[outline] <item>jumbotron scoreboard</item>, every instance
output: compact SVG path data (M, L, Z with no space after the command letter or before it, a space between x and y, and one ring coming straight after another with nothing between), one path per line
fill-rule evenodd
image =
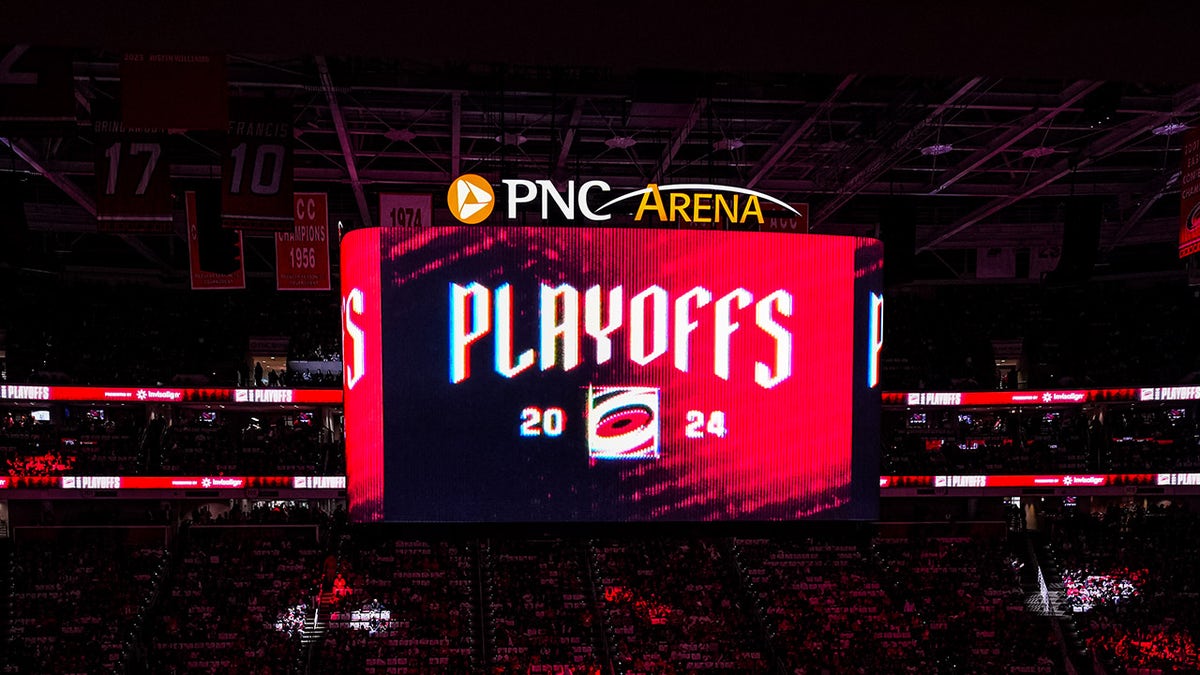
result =
M878 367L882 335L882 247L876 239L728 231L466 226L421 228L397 226L350 231L341 244L349 500L357 521L452 522L693 521L873 518L877 515L879 410Z

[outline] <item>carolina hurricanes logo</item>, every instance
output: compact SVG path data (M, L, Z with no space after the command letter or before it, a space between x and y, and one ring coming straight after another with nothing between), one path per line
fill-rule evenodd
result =
M659 392L657 388L639 387L590 387L588 392L587 420L589 456L594 459L657 459L659 455Z
M147 391L143 389L139 389L136 393L136 398L141 401L147 400L148 396Z
M202 487L207 488L212 487L212 480L207 477L201 479L201 483Z
M1042 400L1044 403L1048 403L1052 401L1052 394L1048 392L1046 392L1042 394Z
M1186 230L1190 232L1200 228L1200 202L1198 202L1192 209L1185 222Z
M456 219L465 224L476 224L482 222L491 214L495 204L495 197L493 187L483 178L475 174L464 174L455 180L451 185L447 195L447 203L452 214Z

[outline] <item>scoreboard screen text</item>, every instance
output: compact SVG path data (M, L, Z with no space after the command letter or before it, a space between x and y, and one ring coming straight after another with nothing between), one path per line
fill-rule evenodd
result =
M874 518L878 499L878 360L882 341L881 244L866 238L724 231L460 226L425 228L394 227L353 230L341 243L348 485L352 516L357 521L452 522L697 521Z

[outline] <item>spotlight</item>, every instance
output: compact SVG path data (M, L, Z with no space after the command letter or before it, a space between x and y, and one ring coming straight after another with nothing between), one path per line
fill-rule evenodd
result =
M944 144L938 143L921 148L920 153L925 156L935 156L933 157L944 155L954 150L953 144Z
M630 136L615 136L606 140L605 141L605 145L611 149L627 149L633 146L637 143L636 139Z
M1152 130L1152 134L1159 136L1167 136L1174 135L1181 132L1186 131L1189 127L1185 124L1176 121L1172 121L1154 128Z

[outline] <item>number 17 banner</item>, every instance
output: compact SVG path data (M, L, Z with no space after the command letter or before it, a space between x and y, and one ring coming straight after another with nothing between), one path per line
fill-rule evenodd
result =
M327 195L323 193L294 193L294 225L291 232L276 232L275 237L277 290L284 291L331 290L330 251Z
M97 102L93 107L93 124L95 147L95 172L97 183L96 197L98 228L100 232L167 234L174 232L173 209L168 160L164 151L165 130L132 128L123 125L117 108Z

